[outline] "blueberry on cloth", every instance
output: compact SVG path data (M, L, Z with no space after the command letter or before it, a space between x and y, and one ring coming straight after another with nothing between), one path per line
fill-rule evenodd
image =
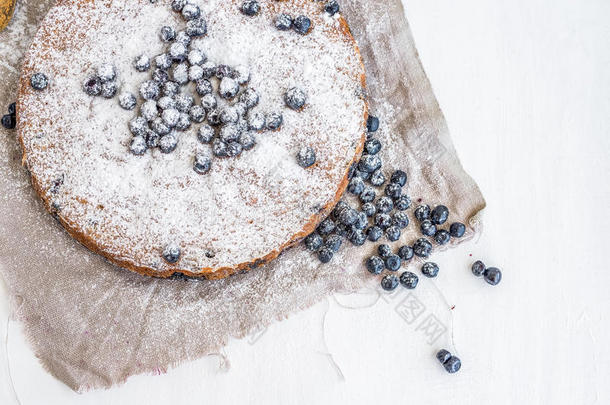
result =
M381 286L384 290L388 291L392 291L393 290L398 286L399 282L398 278L395 275L391 274L390 275L386 275L381 281Z
M281 113L277 112L271 112L266 115L266 123L267 129L271 130L275 130L278 129L281 125L283 121L283 117Z
M118 99L120 107L126 110L132 110L135 108L136 104L136 98L132 93L126 92L124 92L120 94Z
M184 19L188 21L195 19L200 17L201 12L199 6L196 5L192 3L187 2L182 8L181 12Z
M385 258L392 254L392 251L389 245L385 244L380 244L377 249L380 257Z
M160 89L159 84L152 80L147 80L140 85L139 91L142 98L146 100L155 100L159 97Z
M400 197L402 193L402 189L400 185L396 183L388 183L390 184L386 185L385 190L384 189L386 195L394 199L396 199Z
M181 250L179 246L175 243L172 242L167 245L166 246L163 250L162 255L163 257L167 262L171 264L176 263L179 259L181 254Z
M486 268L483 262L479 260L475 261L472 265L471 270L474 275L478 277L482 276L484 273Z
M386 179L381 169L379 169L374 172L370 175L369 181L372 185L378 187L384 184Z
M427 219L429 219L430 213L430 207L427 205L419 205L415 210L414 212L415 218L421 222Z
M321 263L327 263L331 261L334 254L332 250L326 247L322 247L318 252L318 258Z
M211 157L206 153L199 153L195 155L193 168L196 173L201 174L205 174L209 172L211 165Z
M251 130L259 131L263 129L264 128L266 123L265 116L263 113L257 112L253 112L255 113L249 113L247 118L248 128Z
M142 72L147 71L150 67L150 58L143 54L139 56L134 60L134 67L137 71Z
M332 234L334 235L329 235L324 242L324 246L330 249L334 252L338 252L340 248L342 243L342 239L340 235Z
M493 267L490 267L485 270L483 274L486 282L491 285L496 285L501 281L502 277L501 271L497 268Z
M311 27L311 21L308 17L301 15L297 17L296 17L293 22L293 29L297 32L302 35L304 35L308 33Z
M373 188L369 186L365 186L359 196L360 201L364 203L372 202L375 198L376 197L376 193Z
M444 245L450 241L450 233L445 230L438 230L434 236L434 240L440 245Z
M175 29L169 26L163 26L160 31L160 37L163 42L170 42L174 40L176 36L176 32Z
M83 83L83 89L86 94L92 96L96 96L100 94L102 86L101 80L96 76L89 76Z
M278 30L285 31L289 30L292 27L293 21L291 16L283 13L278 15L277 16L275 20L275 26Z
M403 211L409 208L411 204L411 200L409 196L405 195L401 195L400 197L395 200L395 208L400 211Z
M338 12L339 10L339 5L337 1L335 0L331 0L327 2L324 8L325 11L332 16Z
M377 241L381 238L383 234L383 230L377 226L372 226L367 229L366 233L367 237L370 241L376 242Z
M414 254L419 257L428 258L432 250L432 245L428 240L424 238L420 238L414 243L413 248Z
M443 365L446 371L451 374L455 373L460 370L461 366L461 360L457 357L452 355Z
M381 149L382 147L381 143L378 139L374 138L370 138L372 139L367 140L364 145L364 150L367 154L374 155L378 153Z
M382 163L380 157L376 155L363 155L358 165L358 169L364 172L371 173L375 171L381 167Z
M449 214L449 211L447 207L443 205L438 205L432 210L430 214L430 218L435 224L440 225L446 222L448 218Z
M306 237L304 240L305 245L308 250L312 251L316 251L322 246L323 242L323 241L322 237L318 234L314 232Z
M400 275L399 280L401 285L408 289L415 289L418 283L418 276L412 272L406 271Z
M466 229L464 224L459 222L455 222L450 225L450 229L449 231L451 236L459 238L463 236L465 232L465 228Z
M132 139L130 146L130 150L132 154L137 155L137 156L142 155L146 152L147 148L147 144L145 138L141 136L137 136L133 138Z
M366 263L366 267L369 272L376 275L381 274L384 268L385 264L383 260L380 257L376 256L372 256L367 259Z
M400 238L401 234L400 228L396 226L392 225L386 229L386 236L391 242L396 241Z
M260 6L257 0L247 0L242 3L241 10L242 13L248 16L254 16L259 13L260 9Z
M185 30L186 34L190 37L198 37L203 36L207 34L207 22L203 17L199 17L191 20L187 22Z
M369 116L367 120L367 132L375 132L378 130L379 126L379 120L377 117L373 116Z
M326 218L319 224L317 228L317 232L321 235L327 235L331 233L335 230L335 224L333 220L329 218Z
M421 270L422 272L426 277L433 278L437 276L439 271L439 268L437 264L433 262L425 262L422 266Z
M391 176L390 182L398 184L402 187L406 185L407 180L407 175L404 171L400 170L396 170Z
M98 67L96 71L97 76L99 77L102 82L108 82L113 80L116 78L117 72L115 66L110 63L104 63Z
M219 92L220 96L226 99L231 99L235 97L239 91L239 85L235 79L228 77L222 77L219 87Z
M129 123L129 128L131 133L135 136L145 136L146 134L146 129L148 129L148 124L146 120L142 117L134 117Z
M375 206L378 213L385 214L390 212L393 210L394 206L392 199L386 196L381 196L376 202Z
M421 231L424 236L431 236L435 235L436 231L437 231L436 226L433 222L429 220L425 220L421 222L420 227Z
M352 178L348 184L347 188L348 192L349 192L355 195L360 195L362 192L365 186L364 182L361 178L355 177L353 178Z
M395 212L392 218L392 224L400 229L403 229L407 227L409 223L409 219L406 213L402 212Z
M15 115L11 114L7 114L2 116L1 122L3 127L7 129L14 129L16 126L16 119Z
M165 135L160 138L158 143L160 149L162 153L170 153L174 150L176 149L178 141L176 136L174 133L170 133L166 135Z
M305 105L307 98L306 93L302 90L296 87L292 87L286 92L284 96L284 100L287 106L294 110L299 110Z
M390 271L396 271L400 268L401 264L401 260L399 256L394 254L391 254L386 257L385 258L385 267Z
M444 349L441 349L441 350L437 352L436 357L439 361L441 364L445 364L451 357L451 353L448 351Z
M374 204L370 202L362 204L361 209L366 215L367 217L371 217L375 215L376 213L376 209Z

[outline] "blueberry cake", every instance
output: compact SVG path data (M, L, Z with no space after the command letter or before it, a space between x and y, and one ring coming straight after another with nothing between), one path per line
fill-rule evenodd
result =
M335 2L257 0L59 0L47 15L23 61L17 107L17 132L23 148L23 163L31 174L32 184L47 208L75 239L117 265L149 276L168 277L175 273L217 279L264 264L313 231L330 212L347 187L349 167L360 158L367 128L364 69L359 50Z

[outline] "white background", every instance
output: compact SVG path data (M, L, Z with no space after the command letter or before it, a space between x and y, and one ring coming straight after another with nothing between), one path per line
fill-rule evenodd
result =
M22 337L18 323L2 321L0 327L1 342L8 335L6 349L0 349L0 403L42 404L101 403L107 404L252 403L286 404L341 403L359 404L400 402L472 404L537 403L610 404L610 356L609 295L610 185L610 0L403 0L421 57L449 125L455 145L466 169L478 182L488 203L483 217L485 228L481 239L435 257L442 271L434 283L423 279L415 295L449 330L431 345L415 322L409 324L394 311L406 293L393 300L376 300L372 294L332 299L269 328L260 337L231 342L224 352L230 368L217 355L186 364L159 376L143 375L130 378L122 387L77 395L44 371ZM475 257L502 268L505 280L495 288L470 275L468 266ZM434 359L434 351L443 346L460 355L464 368L456 375L447 375ZM0 319L8 319L6 292L0 292ZM364 307L358 310L346 309L345 305ZM442 296L456 309L450 311Z

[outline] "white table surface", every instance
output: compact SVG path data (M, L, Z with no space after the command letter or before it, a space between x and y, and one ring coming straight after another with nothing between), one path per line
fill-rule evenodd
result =
M191 362L158 376L140 375L111 390L76 394L45 372L25 342L18 323L9 321L5 289L0 294L0 404L108 404L251 403L284 404L345 403L398 403L509 404L515 403L568 404L610 403L610 353L608 239L610 219L610 0L403 0L424 65L449 124L455 145L465 167L479 184L487 200L482 238L436 257L442 271L434 284L425 279L413 296L402 295L375 302L374 294L335 298L269 327L261 336L229 343L224 352L230 368L217 355ZM470 275L468 266L475 257L502 268L505 280L495 288ZM433 358L435 350L444 346L460 354L464 368L456 375L447 375ZM415 320L398 316L405 299L415 298L425 306L425 313ZM420 324L432 314L448 330L432 343ZM456 309L449 312L442 296ZM358 310L346 309L345 305L364 307Z

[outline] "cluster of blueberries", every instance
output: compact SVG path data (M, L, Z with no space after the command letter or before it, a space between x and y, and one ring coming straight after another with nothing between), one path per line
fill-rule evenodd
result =
M312 27L311 19L306 16L300 15L294 18L288 14L282 13L277 15L275 21L275 26L278 30L285 31L292 29L296 32L302 35L305 35L309 33ZM240 7L242 13L248 16L256 16L260 11L261 7L258 1L254 0L245 0ZM339 3L335 0L327 1L324 7L325 12L332 16L339 11Z
M83 89L85 93L91 96L100 96L106 98L113 98L116 94L118 89L117 78L117 69L110 63L104 63L97 68L95 74L88 77L83 83Z
M8 114L3 115L1 120L2 126L6 128L7 129L14 129L16 125L16 103L14 102L8 106Z
M484 280L489 284L494 286L500 283L502 276L501 270L495 267L489 267L488 269L482 261L478 260L478 261L474 262L471 268L472 273L476 276L479 277L483 276Z

